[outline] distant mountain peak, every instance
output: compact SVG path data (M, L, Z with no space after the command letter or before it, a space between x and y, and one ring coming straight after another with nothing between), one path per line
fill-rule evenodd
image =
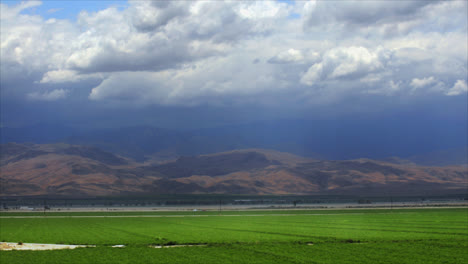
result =
M95 147L63 144L22 144L11 143L0 146L1 158L0 195L61 195L70 196L137 194L189 193L260 194L289 194L380 195L385 194L400 195L458 193L466 192L465 187L468 183L468 167L425 167L414 165L410 166L368 159L342 160L313 160L282 152L262 149L242 149L210 154L183 156L162 164L150 165L132 162L127 159L99 149Z

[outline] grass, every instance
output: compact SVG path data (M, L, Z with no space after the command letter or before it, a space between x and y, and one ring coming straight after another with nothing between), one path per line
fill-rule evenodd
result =
M468 208L453 209L352 210L245 211L217 212L124 212L58 213L48 217L28 218L0 218L0 240L10 242L82 244L95 245L97 247L68 250L44 251L0 251L0 263L468 263ZM155 249L147 246L158 244L206 244L206 247L190 247ZM12 214L2 213L1 217L26 215L33 217L33 213ZM127 248L110 248L109 245L126 244ZM139 214L154 217L138 217Z

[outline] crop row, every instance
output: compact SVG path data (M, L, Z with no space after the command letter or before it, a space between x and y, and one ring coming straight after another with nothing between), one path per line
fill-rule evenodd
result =
M24 251L0 252L0 263L40 263L91 263L130 263L140 262L149 263L338 263L468 263L468 254L466 250L468 243L468 209L440 209L436 210L403 210L399 212L378 210L364 210L352 213L319 214L315 212L282 215L272 214L257 215L247 214L228 214L224 216L190 217L108 217L95 215L95 217L73 217L57 218L51 217L29 218L0 218L0 240L10 242L55 243L97 245L97 247L71 250L36 252ZM154 249L147 246L166 243L177 244L206 244L206 247L162 249ZM123 244L128 247L122 249L108 248L117 244Z

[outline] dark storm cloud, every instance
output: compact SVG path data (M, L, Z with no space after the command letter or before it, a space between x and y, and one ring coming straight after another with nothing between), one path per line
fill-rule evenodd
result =
M329 21L333 21L342 22L348 24L355 24L365 26L380 23L387 23L389 22L400 23L407 20L412 20L419 16L422 9L430 5L436 5L437 3L443 1L344 1L340 2L336 1L313 1L309 3L310 12L307 15L307 22L308 26L312 26Z

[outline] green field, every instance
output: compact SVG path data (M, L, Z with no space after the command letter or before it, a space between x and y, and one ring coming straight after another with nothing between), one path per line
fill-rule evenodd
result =
M468 263L468 208L452 209L346 210L245 211L215 212L126 212L52 213L43 216L39 213L0 213L0 240L10 242L77 244L96 245L96 247L70 250L38 251L0 251L0 263ZM154 249L148 246L166 244L202 244L205 246ZM125 244L127 248L110 248L118 244Z

